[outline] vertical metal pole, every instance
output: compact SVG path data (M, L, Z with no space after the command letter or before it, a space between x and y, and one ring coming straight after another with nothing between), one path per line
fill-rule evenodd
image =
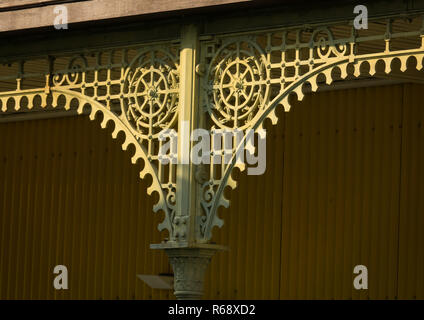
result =
M196 184L194 178L194 169L190 157L191 146L190 136L192 131L197 128L198 124L197 100L198 82L195 69L198 52L198 35L196 26L192 25L182 27L182 39L180 57L180 97L178 115L178 158L176 187L177 193L177 207L176 214L179 218L181 227L177 232L178 237L177 241L187 242L188 246L192 246L196 242L195 231L196 205Z
M203 292L204 276L209 262L216 251L224 249L224 247L202 243L196 232L196 220L200 212L199 186L195 178L196 167L190 159L190 153L192 149L192 143L190 137L193 130L199 127L201 114L198 104L198 77L196 73L196 63L199 53L199 47L197 27L193 25L183 26L180 59L180 90L178 112L178 157L176 187L176 213L172 222L173 230L170 241L160 244L150 246L154 249L164 249L174 270L174 294L179 299L201 299Z

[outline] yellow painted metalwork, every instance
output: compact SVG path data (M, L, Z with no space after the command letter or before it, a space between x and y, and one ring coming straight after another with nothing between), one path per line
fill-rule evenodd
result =
M347 299L424 298L423 201L423 138L424 111L420 97L423 86L407 84L376 88L363 88L306 95L303 102L294 104L290 114L281 112L279 126L268 127L267 170L264 176L235 175L240 184L236 192L228 192L233 205L219 214L226 222L222 229L214 231L214 242L229 246L230 250L216 255L209 268L205 291L205 298L268 299ZM138 179L139 165L130 165L131 150L123 154L120 148L121 142L112 140L109 133L81 117L0 124L0 298L113 299L162 299L173 298L171 291L152 290L136 278L136 274L155 274L173 272L162 252L148 249L148 244L162 240L155 227L163 218L150 213L156 199L147 196L145 189L150 182ZM369 291L360 293L352 288L353 267L357 264L367 265L369 270ZM69 269L69 291L53 290L53 266L64 263Z
M190 120L188 136L201 124L207 130L255 130L258 134L266 120L277 124L276 110L280 108L290 111L292 96L302 101L305 89L313 92L332 83L361 78L381 78L392 76L415 78L423 68L424 50L424 38L423 17L416 13L406 16L371 20L367 30L358 30L346 20L336 24L320 23L309 26L283 27L216 34L200 38L198 26L183 26L180 38L154 43L142 43L66 52L59 52L37 57L8 57L4 59L4 67L0 67L0 111L4 117L19 112L58 110L89 114L92 120L98 116L103 117L101 127L114 126L113 138L120 134L126 136L121 147L125 150L130 146L136 149L131 159L133 163L140 160L145 163L140 172L141 178L151 175L152 183L147 190L148 194L158 194L153 212L164 211L164 218L158 227L169 232L167 247L209 244L214 226L223 226L223 221L216 216L219 207L227 207L231 204L224 196L224 189L228 187L235 189L237 185L232 176L234 167L243 170L245 165L236 160L244 148L249 135L244 131L241 143L235 144L228 151L223 147L210 154L202 167L195 165L190 168L176 161L194 149L178 148L178 152L165 156L158 150L165 144L163 130L172 129L181 138L183 134L183 121Z
M266 119L276 125L278 121L275 112L282 106L286 112L290 111L293 98L302 101L306 90L316 92L318 88L334 83L364 77L387 77L406 72L418 74L422 69L424 43L423 22L420 17L408 25L388 18L384 23L375 23L366 31L357 31L353 25L336 25L307 28L260 31L218 35L203 43L201 64L206 71L202 76L201 100L203 109L208 112L209 127L230 130L241 130L252 129L259 133ZM222 206L227 207L230 203L222 191L227 187L234 189L238 186L232 178L232 172L234 168L244 169L244 164L237 164L236 155L244 149L245 143L233 147L232 160L220 166L210 166L210 180L204 184L205 194L202 205L206 212L206 222L202 225L205 239L211 239L213 226L222 226L222 220L216 219L217 209ZM405 33L406 28L418 28L415 40L411 38L412 33ZM295 163L299 166L305 159ZM246 133L243 139L247 139Z

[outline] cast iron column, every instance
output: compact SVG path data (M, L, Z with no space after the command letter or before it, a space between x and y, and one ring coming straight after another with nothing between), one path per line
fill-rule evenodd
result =
M205 113L200 112L198 102L198 85L199 81L196 71L196 62L199 56L199 45L197 28L193 25L183 27L180 57L180 90L178 116L178 157L176 187L176 210L174 219L171 221L173 230L169 240L160 244L152 244L151 249L164 249L174 270L174 292L177 299L200 299L203 294L204 274L215 251L224 249L224 247L209 244L202 240L196 228L199 224L198 218L201 214L200 195L200 185L195 179L196 167L190 159L192 144L190 140L191 132L198 128Z

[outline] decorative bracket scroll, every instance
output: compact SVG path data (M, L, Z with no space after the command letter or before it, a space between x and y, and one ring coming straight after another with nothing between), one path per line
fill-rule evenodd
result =
M160 210L165 213L164 221L159 225L159 230L167 229L172 238L173 232L173 220L175 213L176 185L176 164L162 165L158 159L159 149L163 142L157 138L161 130L175 127L178 115L177 108L179 101L180 71L179 64L179 45L164 44L164 46L148 46L79 53L69 56L50 56L32 60L10 61L0 72L0 78L5 84L0 92L0 110L3 115L14 113L36 111L72 110L80 114L85 113L87 107L91 121L99 115L103 117L101 125L105 129L111 122L114 126L112 137L116 139L121 132L124 136L122 150L127 150L131 144L135 151L131 158L134 164L141 158L144 164L139 177L152 176L152 183L147 190L148 194L158 193L159 199L154 208L155 213Z
M202 84L202 104L204 112L209 115L209 129L252 130L256 132L262 129L266 119L270 119L274 125L279 121L274 110L281 105L287 113L290 109L289 97L294 93L299 101L303 99L306 86L311 92L317 91L320 86L329 85L334 81L351 80L361 77L372 77L389 74L393 72L405 72L412 69L421 70L424 56L424 19L420 16L415 16L408 22L402 19L370 22L370 29L361 32L348 25L321 26L314 29L284 29L253 33L246 35L225 35L203 43L201 64L207 67ZM204 239L211 239L213 226L221 227L223 222L217 215L217 211L220 206L229 207L229 202L222 193L226 187L236 188L237 184L231 175L235 166L244 171L245 166L237 163L237 155L243 151L246 134L240 143L233 142L231 162L222 161L220 167L210 165L209 178L203 184L204 190L202 202L203 214L200 228ZM394 66L398 59L399 67Z
M159 200L153 209L164 211L165 217L158 229L169 231L169 245L182 246L210 241L213 227L224 225L217 213L219 206L229 207L229 202L223 195L225 187L236 188L237 183L232 177L233 168L245 169L245 164L237 162L237 156L244 146L247 134L239 142L234 139L229 162L223 159L229 155L221 149L217 154L210 153L210 164L200 166L161 161L159 150L167 142L158 138L162 130L175 130L182 141L183 123L189 122L189 135L197 125L212 132L216 130L261 130L267 118L275 125L278 120L274 109L283 105L285 112L290 110L289 96L293 94L301 101L306 87L313 93L321 86L329 85L334 81L351 80L363 77L373 77L422 69L424 54L424 25L422 16L412 16L410 20L394 19L370 21L368 30L357 31L350 24L324 25L313 28L278 29L240 34L219 35L200 41L195 27L191 26L184 31L181 43L167 43L79 52L72 54L58 54L40 58L3 60L4 65L0 67L0 114L36 111L73 110L81 114L88 105L92 121L99 113L103 117L102 128L113 122L113 138L123 133L125 137L122 147L125 151L130 145L134 146L133 164L140 159L145 163L140 176L150 175L153 181L147 192L159 194ZM181 159L183 150L179 141L178 159ZM212 160L222 156L222 161L217 165Z

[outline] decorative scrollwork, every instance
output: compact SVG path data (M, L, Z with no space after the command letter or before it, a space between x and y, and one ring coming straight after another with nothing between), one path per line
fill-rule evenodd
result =
M177 45L168 44L162 47L154 46L145 46L129 48L120 48L80 53L73 55L65 55L49 56L36 62L29 60L16 63L20 73L16 75L16 90L0 92L0 111L9 113L21 111L23 109L34 110L53 109L72 110L80 114L89 112L90 119L94 120L100 114L103 119L101 124L104 129L109 122L113 123L113 138L124 135L125 140L121 148L126 151L131 144L135 152L132 156L132 163L142 160L144 164L140 172L140 178L151 176L152 183L147 190L148 194L158 193L158 200L152 209L156 212L160 210L165 213L164 219L158 226L159 230L167 229L172 239L174 231L173 221L175 216L176 198L176 189L175 164L163 165L158 160L158 153L162 142L157 138L161 129L173 127L176 123L179 85L179 58ZM21 84L34 77L32 88L24 88ZM48 73L37 73L33 71L47 69Z
M150 139L157 138L161 130L171 127L175 122L177 116L178 94L178 67L175 62L175 58L169 54L161 50L153 50L144 53L135 59L126 71L122 86L122 93L121 106L128 122L134 129L138 137L144 139Z
M268 118L275 125L278 119L275 113L277 106L283 106L286 112L290 110L289 95L295 95L298 100L302 100L305 89L315 93L321 85L329 85L334 81L363 77L383 77L399 67L395 72L403 72L412 66L419 70L423 69L424 49L424 26L422 17L415 17L409 26L402 22L402 31L393 32L392 20L379 21L377 28L367 35L358 36L352 25L340 24L330 26L274 29L266 31L250 32L248 36L237 34L218 35L206 40L201 40L200 52L201 60L196 72L201 76L200 104L208 116L198 121L205 129L243 130L248 129L259 130ZM114 124L113 138L123 132L126 138L122 146L124 150L133 144L136 150L132 158L133 163L141 158L145 164L139 176L151 175L153 182L146 192L159 194L159 199L153 210L163 209L166 218L159 226L160 230L167 229L171 240L179 241L186 236L185 232L188 221L176 212L178 195L188 190L177 190L177 163L164 164L160 162L159 151L164 142L157 138L163 129L177 129L180 77L179 44L165 43L161 46L150 45L89 51L75 55L59 55L45 59L43 68L43 62L11 58L8 73L0 77L5 84L0 94L0 109L2 113L14 113L24 109L31 110L54 109L75 110L79 113L86 113L85 107L88 102L91 106L90 118L94 119L99 111L103 114L102 128L111 120ZM243 166L236 163L237 156L244 143L233 143L230 162L215 163L211 161L208 167L196 172L195 180L199 185L203 214L195 219L202 241L211 239L211 231L214 226L221 226L223 222L217 215L219 206L228 206L229 202L224 196L224 189L228 187L235 188L237 184L232 175L233 168L237 166L243 171ZM186 85L196 87L188 80Z
M377 28L381 34L358 37L353 26L344 25L322 26L314 29L306 28L276 30L252 33L249 38L232 35L219 36L205 44L204 60L200 62L208 71L204 82L203 101L206 111L211 115L210 130L217 126L224 129L244 129L261 130L266 119L270 119L273 125L279 122L275 112L277 106L283 106L285 111L289 111L291 106L289 96L293 94L300 102L304 96L304 89L314 92L322 85L330 85L334 81L377 76L384 77L393 70L392 62L399 60L400 69L395 72L405 72L409 66L414 66L409 59L416 60L415 70L423 69L424 47L424 30L422 17L418 17L410 26L402 26L409 31L393 33L392 20L382 22ZM230 201L224 197L224 189L228 187L235 188L237 184L232 175L233 168L238 167L244 171L244 166L237 165L236 161L238 153L243 151L243 144L232 144L232 158L230 162L210 166L209 180L202 184L202 197L201 201L204 216L199 218L200 231L205 239L211 239L213 226L222 226L222 220L217 217L217 211L220 206L228 207ZM399 39L412 37L416 39L399 48ZM385 33L380 31L385 23ZM397 41L396 49L391 46Z
M310 47L316 49L317 57L320 59L327 59L333 57L340 57L344 56L347 52L348 46L346 42L342 43L336 43L333 34L329 28L325 27L322 27L317 29L313 32L311 36Z
M54 86L75 86L83 82L83 73L87 68L87 62L86 58L82 55L78 55L71 58L67 67L66 72L59 72L53 75L52 80Z
M215 124L222 128L244 128L248 126L249 122L253 119L269 96L269 69L263 52L259 46L252 41L245 39L228 43L217 52L208 70L206 87L208 92L205 108L209 113Z

